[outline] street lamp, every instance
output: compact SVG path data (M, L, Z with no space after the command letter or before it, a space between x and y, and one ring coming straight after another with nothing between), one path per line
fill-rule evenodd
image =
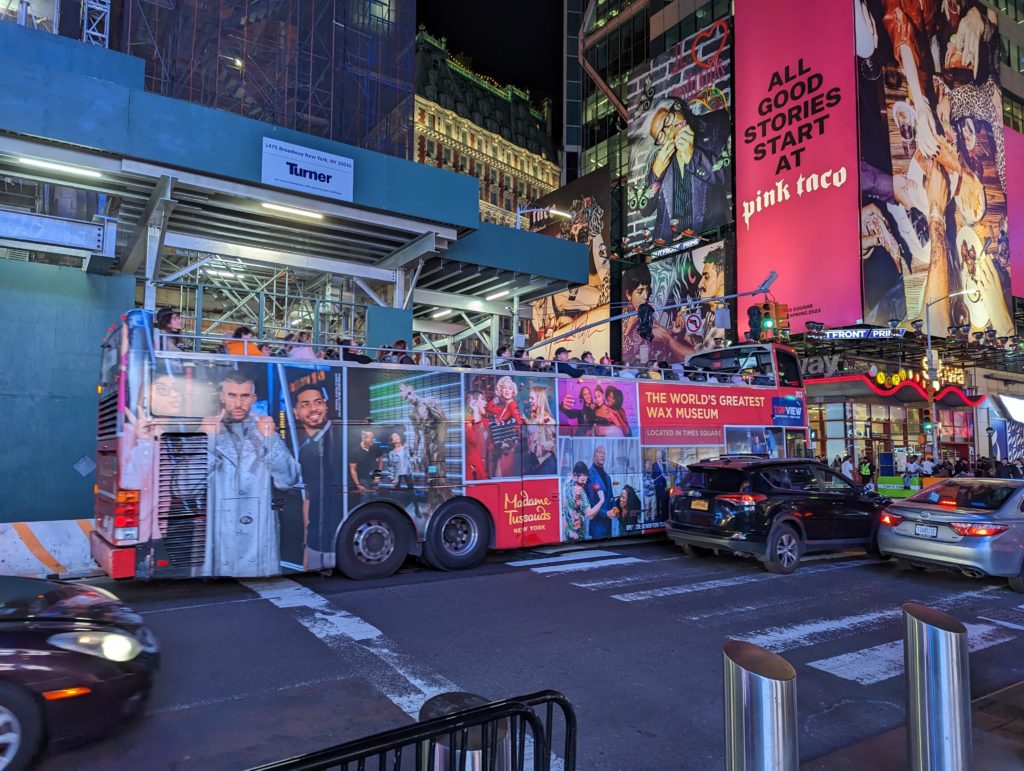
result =
M993 437L996 431L990 424L986 429L986 433L988 438L988 456L990 460L993 458Z
M517 206L516 211L515 230L521 230L521 215L539 212L546 212L552 215L566 219L571 219L573 215L559 210L553 207L539 207L529 208L521 206Z
M926 343L926 355L928 371L928 381L933 387L930 397L930 416L932 427L932 440L933 462L937 463L939 459L939 453L936 408L934 394L934 383L938 378L938 374L933 357L932 340L930 329L930 308L934 305L960 295L968 294L968 290L963 290L928 302L924 308ZM920 332L921 326L921 320L916 320L911 325Z

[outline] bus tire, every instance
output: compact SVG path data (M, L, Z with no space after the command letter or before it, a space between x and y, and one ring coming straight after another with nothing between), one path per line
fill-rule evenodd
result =
M359 509L350 516L341 528L336 544L336 563L339 570L350 579L361 580L385 578L395 573L403 563L409 552L411 536L409 523L394 508L381 504L372 504Z
M478 566L486 557L491 539L492 525L490 515L474 502L468 499L459 499L447 502L432 517L427 530L423 550L424 559L434 568L446 571L468 569Z

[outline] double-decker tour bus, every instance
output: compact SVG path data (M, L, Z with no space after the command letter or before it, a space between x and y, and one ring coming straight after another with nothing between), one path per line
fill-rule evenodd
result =
M104 345L99 392L97 475L92 555L112 578L247 577L336 568L355 579L388 576L411 554L440 569L470 568L481 562L487 551L642 534L662 529L687 463L725 453L802 456L806 448L806 411L797 358L790 348L766 344L738 345L690 357L676 381L610 376L577 378L538 372L167 351L154 338L151 312L133 309L110 331Z

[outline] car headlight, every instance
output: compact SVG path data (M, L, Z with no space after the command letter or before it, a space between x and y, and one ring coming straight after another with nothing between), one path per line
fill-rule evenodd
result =
M117 662L124 662L132 660L142 651L142 647L136 639L126 634L106 632L90 632L88 633L64 633L52 636L48 640L49 644L62 649L91 655Z

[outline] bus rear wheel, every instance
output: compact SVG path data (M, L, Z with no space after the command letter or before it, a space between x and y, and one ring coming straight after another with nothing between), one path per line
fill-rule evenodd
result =
M408 554L410 545L410 526L397 511L385 505L371 505L360 509L350 516L341 529L336 546L336 558L338 569L350 579L364 580L388 577L398 570Z
M458 570L476 567L485 559L491 539L491 517L477 505L467 500L449 502L434 514L428 527L423 548L424 559L432 566L441 570Z

